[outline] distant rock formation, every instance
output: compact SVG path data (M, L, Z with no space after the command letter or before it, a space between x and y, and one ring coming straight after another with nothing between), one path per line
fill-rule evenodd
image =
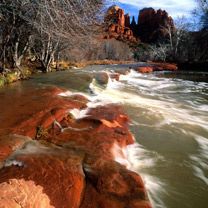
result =
M155 11L153 8L145 8L140 11L138 19L138 24L133 16L132 20L131 22L129 14L125 14L123 9L122 9L117 6L113 6L109 8L105 17L105 31L106 33L105 38L108 39L114 38L118 40L129 41L135 43L140 41L148 43L156 42L161 39L162 40L167 38L168 34L167 29L174 29L174 23L172 17L170 17L166 11L160 9Z
M108 39L114 38L118 40L127 41L131 42L136 43L137 41L136 37L133 35L133 31L130 28L130 18L129 14L126 14L125 16L124 10L119 8L118 6L113 6L109 8L105 17L105 31L106 33L105 38Z
M132 27L134 34L140 38L142 42L155 42L161 39L163 39L167 38L168 32L167 34L167 29L174 29L174 23L172 17L170 17L166 11L159 9L160 10L155 10L152 8L145 8L140 11L138 19L138 23L136 27L136 30Z
M125 14L125 27L130 28L130 18L129 14Z

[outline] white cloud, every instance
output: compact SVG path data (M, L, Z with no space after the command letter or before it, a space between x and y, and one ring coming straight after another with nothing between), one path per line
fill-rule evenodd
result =
M125 4L131 5L136 7L139 9L141 9L145 7L152 7L156 9L160 9L160 8L167 11L173 18L184 15L185 16L189 16L191 11L196 7L196 5L195 0L118 0L118 2Z

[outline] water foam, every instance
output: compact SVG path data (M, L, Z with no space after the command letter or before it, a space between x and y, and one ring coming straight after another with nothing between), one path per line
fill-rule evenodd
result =
M197 86L191 81L172 80L165 78L157 78L153 75L144 75L131 71L129 75L120 75L120 82L109 82L109 85L105 88L99 91L94 99L103 104L112 101L115 103L120 103L133 108L145 109L148 113L149 118L153 118L156 114L159 122L155 123L150 126L160 128L167 125L176 127L178 128L176 124L185 125L189 128L189 133L186 129L180 128L180 130L186 134L197 131L198 126L207 132L208 127L208 118L205 113L208 109L208 105L202 104L200 100L187 99L184 95L187 92L191 93L201 92L203 88L206 84L202 83ZM137 144L127 147L126 152L129 164L120 156L122 155L116 157L116 161L125 164L130 169L138 172L142 177L144 181L153 207L162 208L166 207L163 198L168 194L163 190L166 190L166 184L152 174L150 174L152 169L157 166L158 162L164 159L158 153L146 150L143 146ZM208 148L206 141L197 139L200 144L200 153L191 157L194 162L193 169L196 177L200 178L206 185L208 182L205 172L207 171L207 164L205 161L205 152ZM138 112L138 116L140 116L142 112ZM139 125L143 125L139 123L135 121Z
M69 113L77 120L84 118L88 116L88 113L89 109L80 109L82 110L75 108L71 110L69 110Z
M169 97L161 96L158 100L158 94L156 97L154 93L149 97L145 92L140 92L133 90L130 86L128 89L128 84L132 85L132 87L137 86L137 88L150 90L148 91L160 90L164 88L176 87L178 83L162 78L155 78L152 74L151 76L145 75L149 77L146 80L144 76L135 72L131 71L131 73L127 75L121 75L121 81L127 81L127 83L119 82L109 79L109 83L106 88L102 88L98 86L94 88L96 96L92 100L91 106L96 101L98 105L107 104L111 102L124 104L129 105L136 107L148 109L152 114L157 114L162 116L160 117L164 119L160 121L160 126L173 123L184 123L184 120L187 124L200 126L206 130L208 127L208 117L203 113L208 109L208 105L204 105L202 106L198 104L195 106L188 104L182 104L176 100Z
M127 146L126 150L126 154L131 167L128 167L133 171L138 172L141 176L144 182L150 200L153 207L158 208L164 208L165 206L161 197L161 196L165 194L165 183L161 182L159 178L153 176L147 173L148 171L149 170L155 167L159 161L163 160L163 157L159 155L155 152L152 152L147 150L141 145L137 143L135 143L135 144Z
M14 160L6 160L5 164L4 162L4 167L16 166L20 167L24 166L24 165L22 161Z
M147 174L141 174L145 184L145 186L147 190L149 198L153 207L156 208L166 208L166 207L161 196L166 194L166 189L165 184L158 180L158 178L156 177L151 176Z
M191 134L194 136L196 143L197 141L198 147L197 154L193 155L190 156L190 158L193 162L193 167L192 165L194 172L195 176L202 180L207 186L208 184L208 177L207 173L208 169L208 153L207 155L208 147L208 139L204 137L195 134Z
M129 169L131 167L131 163L130 165L126 152L126 148L123 148L121 147L115 142L111 150L112 155L114 156L114 160L119 163L125 166Z

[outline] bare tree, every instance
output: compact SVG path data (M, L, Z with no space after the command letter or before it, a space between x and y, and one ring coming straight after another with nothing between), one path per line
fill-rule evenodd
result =
M200 19L199 23L200 27L200 29L208 29L208 1L206 0L196 0L198 6L194 11L193 13L199 18L197 19Z
M150 53L151 59L158 61L162 61L165 62L170 50L170 45L168 44L160 43L157 45L151 45L149 46L150 50Z
M1 31L0 29L1 44L0 59L2 64L2 68L5 68L6 61L11 63L11 66L19 68L23 57L29 46L29 43L32 30L31 25L24 19L21 17L23 16L32 21L31 15L32 13L30 6L30 2L29 4L27 0L21 0L23 1L17 0L14 1L10 0L2 0L0 3L0 23Z
M67 47L77 47L81 45L80 43L97 35L98 28L102 19L102 12L105 1L99 0L2 0L0 3L0 7L1 41L2 50L0 54L2 65L5 65L5 61L10 62L12 58L14 67L19 67L24 55L30 46L32 53L33 51L41 63L45 72L50 71L50 66L55 57L58 57L59 51L64 49Z
M54 60L55 56L61 49L65 49L67 47L80 47L82 42L95 36L97 33L100 19L99 19L103 5L103 1L91 0L55 0L51 1L45 0L40 0L38 3L38 17L34 23L34 25L38 32L35 37L35 44L33 48L43 67L46 72L50 71L50 67L52 60Z

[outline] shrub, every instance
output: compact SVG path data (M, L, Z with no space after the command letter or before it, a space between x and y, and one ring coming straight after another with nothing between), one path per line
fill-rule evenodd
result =
M5 77L2 75L0 75L0 87L3 87L5 84Z
M19 80L20 76L20 74L16 71L12 72L9 72L6 76L6 83L10 84L11 83L15 82L15 81Z

